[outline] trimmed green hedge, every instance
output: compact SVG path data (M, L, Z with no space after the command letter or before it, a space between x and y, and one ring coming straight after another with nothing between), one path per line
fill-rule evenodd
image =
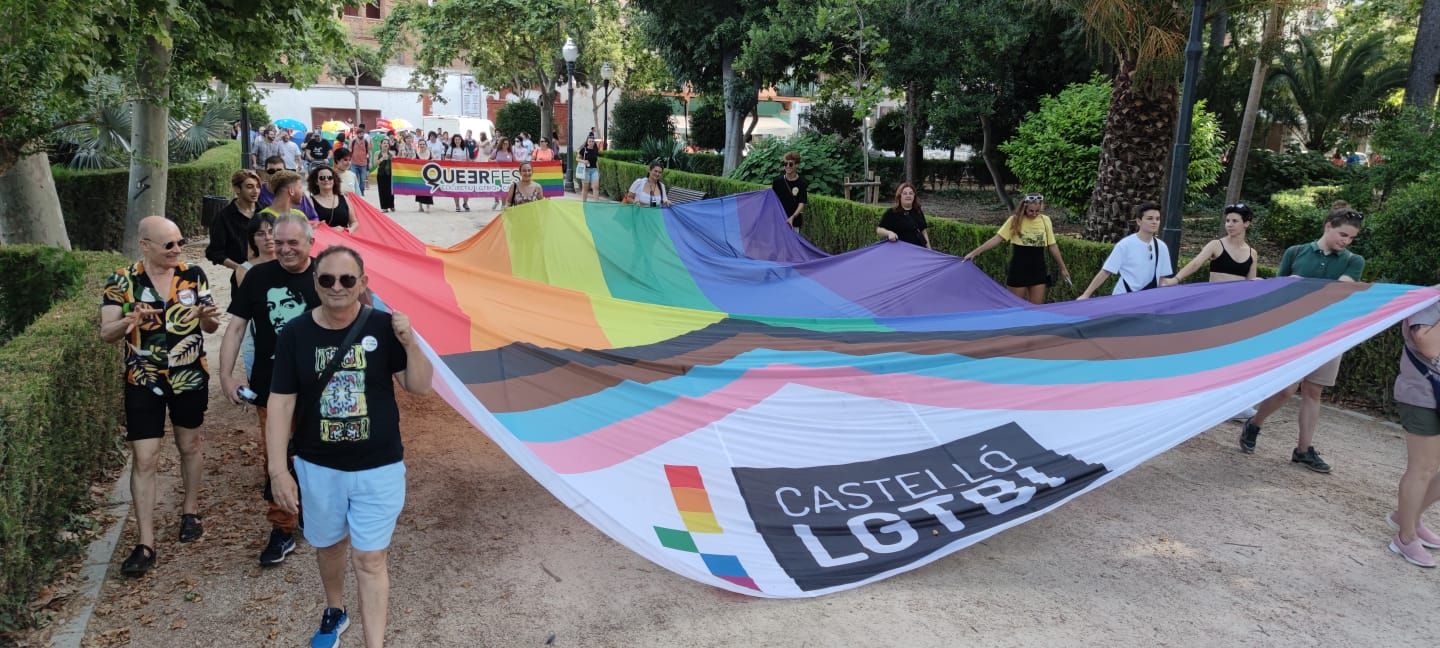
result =
M1399 336L1394 328L1347 353L1344 368L1332 395L1364 402L1393 416L1394 404L1390 390L1398 370ZM875 228L885 208L822 196L812 196L812 203L807 208L802 233L815 245L832 254L840 254L878 241ZM1058 282L1046 295L1050 301L1071 300L1080 293L1103 264L1113 245L1060 236L1057 241L1073 277L1074 287ZM932 246L939 251L961 257L995 234L997 226L983 226L945 219L929 218L929 229ZM708 198L767 188L762 185L688 173L666 171L665 182L677 186L704 191ZM647 169L642 165L602 158L600 162L601 186L605 194L618 199L635 179L644 175ZM976 259L977 266L992 277L1004 278L1009 257L1007 245L1003 244ZM1260 277L1274 277L1274 268L1261 266L1257 271ZM1096 294L1108 294L1116 279L1112 278L1099 288ZM1191 281L1207 281L1208 271L1202 268ZM1316 224L1300 241L1311 240L1319 230ZM1319 190L1310 200L1327 200ZM1179 262L1182 267L1189 260L1183 257Z
M75 512L84 510L91 483L106 470L121 463L122 366L119 346L103 344L98 335L99 294L106 278L127 261L114 253L70 252L84 267L83 280L69 286L68 294L0 349L0 491L0 632L29 626L31 619L27 604L39 589L52 580L61 560L84 549L78 541L61 539L60 532L73 524ZM18 246L0 248L0 259L34 254L33 250Z
M1312 186L1298 189L1283 191L1271 195L1269 212L1264 219L1257 219L1255 225L1258 230L1255 234L1282 250L1294 245L1313 241L1319 237L1331 204L1337 197L1340 190L1339 186Z
M13 245L0 248L0 291L0 344L19 333L56 302L71 293L82 278L84 264L79 258L59 248L29 245Z
M77 171L56 166L52 168L72 248L95 250L120 250L123 239L127 201L128 169L114 169ZM193 162L170 166L168 173L166 215L178 225L185 237L205 236L205 231L200 222L201 199L207 195L230 195L229 178L239 167L240 145L238 141L230 141L204 153Z

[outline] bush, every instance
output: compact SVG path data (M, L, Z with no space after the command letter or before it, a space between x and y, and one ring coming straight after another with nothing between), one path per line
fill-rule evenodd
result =
M670 119L672 111L670 102L663 97L631 94L626 94L616 106L612 114L614 121L614 143L615 147L632 149L639 148L644 141L651 138L674 139L674 126Z
M1026 191L1044 193L1048 202L1072 212L1083 212L1089 203L1096 182L1105 121L1111 101L1111 84L1106 80L1098 77L1086 83L1070 85L1056 96L1043 98L1038 110L1027 115L1015 135L998 147L1009 156L1007 165L1018 177ZM1215 182L1221 170L1220 157L1221 134L1217 117L1198 102L1192 122L1193 129L1190 160L1187 172L1187 200L1199 200Z
M875 150L886 151L894 153L898 156L904 154L904 138L905 116L903 111L895 110L882 115L876 122L871 134L871 144Z
M1435 251L1440 248L1440 228L1435 227L1435 216L1440 213L1440 174L1421 177L1416 181L1396 191L1386 202L1383 209L1367 220L1367 237L1371 254L1367 259L1367 275L1376 277L1381 281L1428 285L1437 283L1437 259Z
M836 136L803 133L792 138L768 138L756 143L750 153L730 175L733 179L768 185L782 172L782 159L785 152L797 151L801 157L799 173L807 179L810 193L836 196L843 195L843 183L846 176L858 177L861 171L862 161L858 148Z
M981 186L993 186L994 181L983 159L977 157L966 160L922 159L920 171L922 188L926 186L936 189L949 185L957 185L971 183ZM905 162L903 157L871 157L870 168L881 182L881 196L892 196L894 188L905 180ZM1018 182L1004 165L1003 154L999 154L999 165L1004 176L1003 180L1006 185L1012 185Z
M78 541L63 539L60 534L86 507L90 484L106 470L121 464L122 365L118 346L103 344L98 336L98 296L106 278L127 260L112 253L70 253L84 265L83 282L75 288L74 295L59 302L0 349L0 466L0 584L0 633L28 626L31 620L27 604L55 575L60 562L84 549ZM0 247L0 257L35 254L31 248Z
M1374 176L1374 186L1385 194L1417 181L1425 174L1440 174L1440 129L1434 126L1440 122L1440 110L1424 111L1408 108L1383 121L1376 129L1371 143L1382 156L1383 163L1370 168L1369 173Z
M689 114L689 138L692 144L697 148L719 150L724 148L725 120L724 110L719 100L709 100L692 109Z
M541 107L536 103L528 99L521 100L507 103L497 111L494 127L499 132L513 141L518 134L523 132L531 134L533 139L537 140L544 135L541 131Z
M1254 235L1282 250L1291 246L1318 239L1323 229L1325 219L1336 196L1339 188L1334 186L1318 186L1279 192L1270 197L1269 212L1264 219L1257 218L1253 227Z
M1253 149L1250 154L1244 181L1242 195L1253 202L1265 199L1279 192L1315 185L1338 184L1346 174L1344 169L1334 166L1322 153L1293 150L1282 153L1276 153L1267 149Z
M52 169L72 248L95 250L119 250L122 245L127 207L128 169L91 170L79 171L56 166ZM168 174L166 216L175 222L186 237L202 236L206 233L200 222L201 201L205 195L230 195L229 177L240 167L240 143L235 141L228 141L223 145L210 149L194 162L170 166Z
M858 141L861 135L862 121L854 115L855 107L839 101L813 103L803 118L803 128L807 131L823 135L834 135L849 140Z
M74 255L56 247L13 245L0 248L0 344L19 333L54 303L70 294L80 281L84 268L83 262Z

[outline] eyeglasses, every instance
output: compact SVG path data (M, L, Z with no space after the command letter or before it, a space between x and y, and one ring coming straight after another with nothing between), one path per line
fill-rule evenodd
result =
M176 248L185 246L188 242L186 238L182 238L177 240L166 242L162 244L164 249L168 251ZM147 238L141 240L143 240L154 244L158 244L158 242Z
M1045 197L1041 194L1029 194L1024 197L1023 202L1043 202Z
M317 279L320 286L328 289L333 287L338 279L341 286L347 289L352 288L356 285L358 278L354 275L346 274L337 276L329 274L318 274Z
M317 176L317 180L323 182L335 180L333 175L320 175L322 176Z
M796 162L787 161L783 163L784 166L789 167L796 166Z
M286 170L282 167L280 168L268 168L264 169L264 173L271 174Z

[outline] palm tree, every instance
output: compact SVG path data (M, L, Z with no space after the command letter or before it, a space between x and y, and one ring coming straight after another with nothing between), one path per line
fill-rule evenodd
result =
M1116 57L1117 67L1102 143L1097 181L1085 220L1083 237L1094 240L1115 241L1129 233L1130 210L1139 202L1161 198L1179 102L1177 83L1189 24L1189 9L1182 3L1165 0L1049 0L1054 4L1074 10L1082 19L1087 31Z
M1281 67L1274 72L1274 80L1285 87L1304 120L1306 132L1305 146L1311 151L1326 151L1335 145L1342 136L1347 122L1375 110L1383 99L1394 90L1404 87L1408 70L1404 63L1387 60L1388 44L1382 34L1342 43L1328 57L1318 42L1311 37L1302 35L1295 50L1285 52L1281 58Z

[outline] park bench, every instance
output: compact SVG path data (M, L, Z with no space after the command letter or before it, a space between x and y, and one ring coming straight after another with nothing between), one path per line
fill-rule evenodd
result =
M698 201L706 198L705 192L691 189L676 187L667 187L667 196L672 204L680 204Z

